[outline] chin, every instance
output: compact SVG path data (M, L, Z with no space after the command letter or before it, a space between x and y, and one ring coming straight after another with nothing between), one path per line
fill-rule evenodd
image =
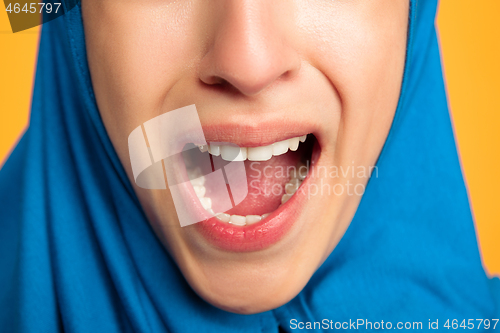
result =
M317 264L313 264L313 259L309 262L303 262L303 258L295 258L284 253L273 253L266 256L259 255L247 256L237 261L227 258L212 261L206 258L182 258L183 263L179 265L185 277L192 288L202 299L214 306L229 312L241 314L253 314L268 311L279 307L285 304L295 297L305 286L314 272L317 268ZM298 271L296 267L302 267Z

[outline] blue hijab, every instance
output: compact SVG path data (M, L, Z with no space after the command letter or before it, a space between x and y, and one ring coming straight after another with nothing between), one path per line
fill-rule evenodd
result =
M379 177L371 179L354 218L344 237L298 296L278 309L254 315L236 315L211 306L194 293L152 230L106 133L96 105L88 70L80 5L62 17L43 25L33 97L30 126L0 173L0 332L277 332L280 325L288 331L300 322L317 322L325 319L340 323L361 319L373 322L391 322L394 329L398 322L422 322L425 331L429 322L439 320L440 330L448 319L500 318L500 281L486 277L482 267L466 190L455 145L442 76L438 43L434 23L437 0L423 0L411 3L407 58L400 100L390 133L378 161Z

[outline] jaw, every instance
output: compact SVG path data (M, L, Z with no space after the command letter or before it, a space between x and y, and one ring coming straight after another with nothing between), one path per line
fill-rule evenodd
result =
M230 252L214 247L195 231L191 232L188 227L181 230L184 242L177 249L172 251L181 270L192 288L205 300L215 306L230 312L245 314L258 313L276 308L290 301L303 289L313 274L328 256L341 238L354 214L358 201L354 205L346 204L347 196L314 195L310 198L298 213L297 220L284 238L274 245L263 250L248 252ZM321 155L317 164L326 165L332 156ZM331 187L338 183L338 179L323 179L330 182ZM313 183L320 182L322 178L318 177Z
M330 253L342 236L350 221L355 210L350 214L340 214L344 208L344 201L349 197L331 195L311 194L312 188L324 181L331 187L343 180L326 178L319 175L309 175L302 185L303 193L297 193L280 209L294 212L287 215L285 221L293 220L287 232L274 243L262 248L239 251L229 250L213 244L199 230L198 224L182 228L168 221L176 221L173 207L166 211L164 206L145 208L148 216L156 232L173 257L188 282L198 295L211 304L227 311L245 314L258 313L279 307L294 298L304 287L314 273ZM332 146L333 138L315 133L317 147L311 157L316 166L332 166L335 161L334 149L322 148ZM159 203L172 202L167 189L153 200L146 200L150 203ZM157 213L164 210L171 217L161 216ZM270 219L279 219L281 213L277 212Z

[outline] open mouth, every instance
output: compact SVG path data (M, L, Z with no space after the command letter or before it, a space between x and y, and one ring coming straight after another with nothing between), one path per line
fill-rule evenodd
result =
M306 200L306 195L302 189L307 182L309 169L319 157L319 146L314 134L305 134L262 146L244 147L208 141L208 145L198 146L199 149L190 149L184 156L185 165L192 185L191 195L197 197L190 202L197 202L211 217L195 225L202 235L214 245L225 250L241 252L260 250L278 242L298 218L298 214ZM212 184L210 178L205 176L215 169L224 167L232 161L243 161L247 178L245 184L248 188L248 193L242 201L236 204L232 198L233 208L222 212L218 207L219 195L216 184ZM200 154L209 154L212 170L207 170L193 162L199 158Z

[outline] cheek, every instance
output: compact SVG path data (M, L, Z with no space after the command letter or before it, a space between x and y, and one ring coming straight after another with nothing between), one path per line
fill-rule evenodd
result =
M186 59L194 59L196 54L195 46L201 44L193 38L200 35L195 32L196 15L188 2L174 2L161 5L154 1L113 3L109 1L104 1L99 5L90 8L84 17L90 28L86 30L88 54L96 96L101 113L123 118L138 117L133 122L139 124L159 114L167 92L182 77L189 66Z
M344 108L352 103L358 107L375 104L378 99L386 99L388 94L393 95L398 93L399 82L404 64L404 57L406 45L406 34L408 15L408 1L337 1L329 3L322 1L312 1L308 3L316 5L300 8L302 13L299 20L304 36L305 49L309 52L308 57L314 61L314 66L318 67L332 82L336 89L343 104Z
M115 2L106 0L98 1L87 0L83 2L82 7L90 72L99 110L105 126L122 163L130 174L127 139L130 132L140 124L164 112L164 104L171 89L185 74L189 67L187 59L194 60L201 42L193 39L200 33L195 33L197 17L189 1L159 3L152 0Z
M341 115L338 140L335 144L335 159L340 163L347 163L353 160L360 164L374 164L390 128L397 105L404 68L409 5L409 1L341 1L328 2L311 0L311 2L323 8L310 7L300 9L305 15L300 17L301 27L304 37L304 49L309 51L308 57L313 63L332 83L341 104Z

